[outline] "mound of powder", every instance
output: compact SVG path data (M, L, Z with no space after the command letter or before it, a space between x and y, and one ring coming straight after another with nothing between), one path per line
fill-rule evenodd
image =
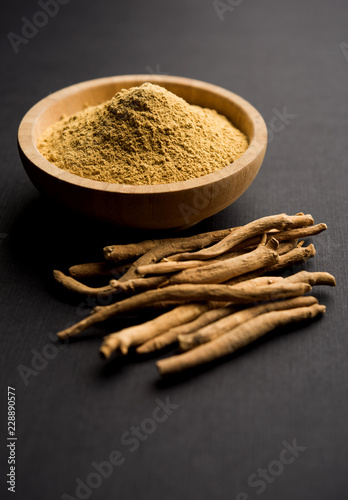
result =
M184 100L160 86L145 82L143 85L118 92L112 99L98 106L89 107L83 111L61 120L44 132L38 143L38 149L49 161L58 167L79 176L104 182L139 185L171 183L200 177L221 169L241 156L248 147L248 141L245 135L231 124L227 118L212 110L189 104Z

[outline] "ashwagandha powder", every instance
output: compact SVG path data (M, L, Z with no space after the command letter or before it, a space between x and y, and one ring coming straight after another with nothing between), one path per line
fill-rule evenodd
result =
M112 99L100 105L91 107L68 118L64 118L44 132L38 143L38 149L49 161L58 167L79 176L105 182L137 185L170 183L200 177L221 169L241 156L248 147L248 141L245 135L231 124L227 118L212 110L189 104L184 100L160 86L145 82L143 85L118 92Z

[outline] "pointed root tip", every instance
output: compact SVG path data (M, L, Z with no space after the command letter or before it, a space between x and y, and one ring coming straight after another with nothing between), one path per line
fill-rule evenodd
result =
M73 266L68 269L68 270L70 277L76 278L76 275L75 266ZM55 272L54 270L53 273Z
M105 344L101 346L99 350L100 357L105 360L109 359L112 353L112 351L110 347L106 344Z
M329 273L327 273L327 284L330 286L337 286L337 283L335 277Z
M58 270L53 270L53 276L56 281L60 282L62 277L65 275L60 271Z
M336 280L334 276L329 273L325 272L320 272L322 273L315 273L313 274L318 274L318 280L317 284L320 285L332 286L336 286ZM312 273L308 273L309 275Z
M124 344L120 344L119 343L118 348L121 354L126 355L128 354L128 346Z
M122 354L125 354L121 351L120 346L120 342L118 338L113 334L110 335L106 337L105 337L103 342L99 350L101 357L105 359L109 359L113 353L118 352L122 352Z
M136 348L136 353L139 354L147 354L153 351L153 349L149 346L151 345L146 345L146 343L141 345Z
M317 308L319 314L325 314L326 312L326 306L324 305L319 305L317 306L318 310Z
M158 361L154 364L156 364L156 367L159 373L162 377L165 375L165 370L163 370L161 361Z

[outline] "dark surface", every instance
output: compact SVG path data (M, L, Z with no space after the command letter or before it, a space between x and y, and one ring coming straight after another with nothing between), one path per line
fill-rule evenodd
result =
M347 41L347 1L244 1L221 21L211 1L131 1L127 2L72 0L15 54L6 36L10 31L20 35L23 15L30 19L39 9L36 1L9 1L1 18L1 220L0 231L1 271L1 433L1 498L6 498L6 387L14 386L17 394L17 494L8 497L30 500L61 499L64 492L75 497L76 477L85 480L93 470L92 462L107 461L111 450L119 449L126 460L96 489L79 498L112 499L207 499L326 500L348 498L347 456L348 435L347 304L347 256L348 52L341 43ZM295 115L272 139L263 166L253 185L232 207L191 229L191 233L243 224L260 216L282 212L310 212L317 222L327 222L329 229L314 240L318 255L304 266L309 270L325 270L337 276L337 289L316 289L314 293L327 307L326 317L309 325L285 329L282 335L272 335L230 359L173 383L160 383L153 358L105 364L97 356L101 334L126 324L128 320L99 328L67 346L24 384L17 366L32 367L35 350L42 353L52 341L49 336L76 319L87 309L76 297L67 296L52 284L51 269L100 258L103 245L140 239L141 235L104 227L69 214L41 199L23 171L16 148L16 133L21 117L35 102L51 92L80 81L103 76L156 71L157 64L162 72L205 80L234 91L256 105L269 125L277 109ZM157 405L156 398L181 405L131 454L130 445L121 444L121 435L150 417ZM261 495L247 483L249 477L279 457L284 441L294 441L306 449L268 485Z

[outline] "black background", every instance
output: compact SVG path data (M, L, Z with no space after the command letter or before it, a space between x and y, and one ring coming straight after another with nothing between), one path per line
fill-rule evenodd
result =
M244 0L221 20L211 0L142 1L71 0L15 54L7 37L9 31L20 35L24 16L31 20L40 7L34 0L7 1L1 17L1 157L0 180L1 322L1 479L1 498L5 498L7 385L17 388L17 488L11 499L61 499L64 492L75 497L76 477L85 480L93 470L92 463L107 460L111 450L120 449L126 461L88 497L94 499L237 499L240 492L265 500L327 500L348 498L347 453L348 436L347 303L347 263L348 51L348 8L346 0L322 1ZM229 208L189 230L193 233L243 224L258 217L276 213L310 212L317 222L326 222L329 229L314 240L318 255L304 266L309 270L325 270L336 275L338 286L334 289L317 289L313 292L327 307L326 317L307 326L290 327L257 343L234 357L186 379L180 378L173 384L160 384L153 357L105 364L96 355L102 334L130 323L132 318L96 328L77 342L70 343L25 385L17 366L31 367L35 350L41 353L53 342L49 336L78 318L86 309L78 298L65 295L52 283L51 270L100 258L103 245L142 239L141 234L98 225L51 205L40 197L24 173L16 148L16 135L20 119L33 104L51 92L77 82L110 75L158 72L201 79L234 91L253 103L269 124L277 109L295 115L282 130L274 134L258 177L244 195ZM158 398L180 405L133 454L120 440L122 434L151 416ZM285 441L294 441L306 449L260 494L247 484L249 476L278 458Z

